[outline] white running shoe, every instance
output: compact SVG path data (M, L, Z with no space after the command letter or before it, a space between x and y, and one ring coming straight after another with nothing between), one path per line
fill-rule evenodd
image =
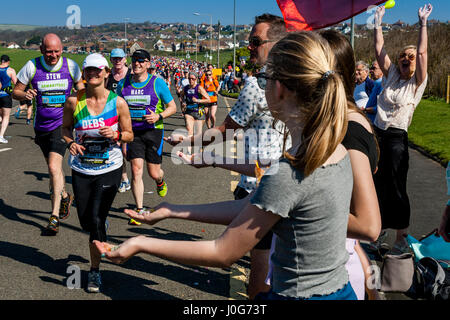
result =
M0 137L0 143L8 144L6 143L8 143L8 139L7 141L4 137Z

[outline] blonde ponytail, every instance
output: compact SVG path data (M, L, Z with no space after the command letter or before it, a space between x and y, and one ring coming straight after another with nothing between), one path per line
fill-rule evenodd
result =
M298 110L301 115L303 129L302 134L302 142L295 156L285 153L286 158L290 160L293 166L304 171L306 176L322 165L331 155L344 138L347 128L347 103L346 94L341 76L335 72L336 66L335 58L326 40L313 32L304 31L291 33L276 44L270 53L267 65L267 73L281 82L289 89L296 92L299 105Z

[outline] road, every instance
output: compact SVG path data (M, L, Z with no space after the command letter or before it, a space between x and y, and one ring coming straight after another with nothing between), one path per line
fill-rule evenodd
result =
M23 114L20 120L13 118L5 136L10 136L8 144L0 145L1 184L0 189L0 263L2 270L0 277L0 300L94 300L135 300L148 299L169 300L173 299L188 300L245 300L245 277L249 268L248 257L244 257L229 269L194 267L174 263L147 255L136 256L120 267L104 260L101 266L104 289L101 294L88 294L85 289L89 266L88 235L81 230L76 214L76 207L72 208L70 218L62 222L59 234L55 237L42 236L41 232L46 225L51 210L48 190L49 180L46 165L39 148L33 143L34 134L32 126L27 126ZM164 200L171 203L188 204L233 200L232 191L238 180L238 175L218 168L197 169L172 161L171 147L165 143L162 167L166 174L168 193ZM442 166L411 149L408 188L412 206L411 233L415 238L427 233L437 226L446 201L445 170ZM132 236L145 235L174 240L203 240L217 238L223 231L225 227L177 220L163 221L154 226L131 226L127 224L128 219L123 213L123 209L135 205L130 191L117 196L110 211L108 236L111 243L119 243ZM145 206L150 207L157 205L161 200L156 193L155 185L148 176L144 176L145 192ZM184 121L180 112L165 121L165 136L177 128L184 127ZM234 100L220 97L217 122L221 124L227 113L227 107L232 106ZM67 167L67 153L64 164L67 189L71 192L71 172ZM81 283L76 282L80 273ZM76 287L71 290L67 285Z

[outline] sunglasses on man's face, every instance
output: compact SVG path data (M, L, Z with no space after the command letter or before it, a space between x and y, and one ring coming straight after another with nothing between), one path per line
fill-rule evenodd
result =
M401 53L403 54L400 54L399 59L403 59L406 58L411 61L414 61L416 57L415 54L409 53L410 54L405 53Z
M212 74L211 73L207 73L207 76L212 76Z
M256 48L266 43L271 42L275 42L275 40L263 40L259 37L257 36L253 36L249 38L249 45L252 47Z
M144 63L150 61L144 58L132 58L132 62L135 63L137 62L142 63Z
M196 78L192 77L190 77L189 80L194 80L192 81L197 80Z

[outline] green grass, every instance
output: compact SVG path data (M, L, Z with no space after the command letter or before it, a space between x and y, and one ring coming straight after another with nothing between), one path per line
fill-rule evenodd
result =
M22 31L29 31L34 30L45 27L41 26L25 25L17 24L0 24L0 31L7 30L11 30L19 32Z
M441 159L441 162L445 164L450 160L450 105L441 100L431 100L423 99L416 109L413 118L412 122L408 130L408 133L410 141L419 146L431 154Z
M11 61L10 66L18 73L28 60L41 56L41 52L36 50L32 50L14 49L0 48L0 55L5 54L9 56ZM87 55L77 54L68 54L64 53L63 56L67 57L73 60L81 67L84 60Z

